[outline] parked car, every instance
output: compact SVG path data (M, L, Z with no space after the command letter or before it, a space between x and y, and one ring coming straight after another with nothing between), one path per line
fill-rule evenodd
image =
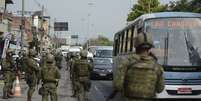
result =
M111 63L110 59L106 58L94 58L93 61L94 68L91 74L91 79L95 80L96 79L112 79L113 75L112 66L112 61Z

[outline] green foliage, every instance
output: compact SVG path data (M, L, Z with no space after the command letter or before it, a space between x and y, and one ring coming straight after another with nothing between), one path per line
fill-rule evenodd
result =
M109 46L113 45L113 42L109 40L109 39L105 37L100 35L100 36L97 37L99 38L89 39L87 43L84 44L84 47L88 46L87 45L88 42L90 46Z
M170 6L169 7L170 11L177 11L186 12L190 12L201 13L201 0L180 0L178 1L170 2Z
M168 8L167 7L166 5L160 5L160 4L159 0L138 0L138 3L133 6L132 10L133 11L128 14L128 16L127 21L131 21L144 14L148 13L159 12L164 11Z
M179 1L174 1L170 2L170 10L173 11L179 11L186 12L191 11L190 8L191 5L188 0L181 0Z
M201 0L192 0L191 2L192 12L201 13Z

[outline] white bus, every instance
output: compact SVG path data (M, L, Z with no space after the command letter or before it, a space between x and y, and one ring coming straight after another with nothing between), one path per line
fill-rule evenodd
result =
M143 32L152 33L153 38L155 47L152 51L158 59L158 61L164 68L165 88L163 92L157 95L157 99L175 99L173 98L182 99L201 99L201 14L196 13L178 12L163 12L159 13L146 14L141 16L135 20L130 24L120 31L116 33L114 37L114 41L113 60L114 64L113 68L114 74L113 79L119 79L115 72L121 62L131 54L135 52L134 44L134 40L138 33Z

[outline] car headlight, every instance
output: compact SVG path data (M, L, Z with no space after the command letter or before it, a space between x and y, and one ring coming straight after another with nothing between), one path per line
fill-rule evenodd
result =
M95 69L97 68L93 69L93 71L98 72L99 70L100 69Z
M112 69L107 69L108 72L112 72Z
M110 59L110 63L113 63L113 61L114 60Z

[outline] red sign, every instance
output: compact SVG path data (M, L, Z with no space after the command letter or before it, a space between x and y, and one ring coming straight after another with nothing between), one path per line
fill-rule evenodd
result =
M192 94L192 88L178 88L177 93L180 94Z

